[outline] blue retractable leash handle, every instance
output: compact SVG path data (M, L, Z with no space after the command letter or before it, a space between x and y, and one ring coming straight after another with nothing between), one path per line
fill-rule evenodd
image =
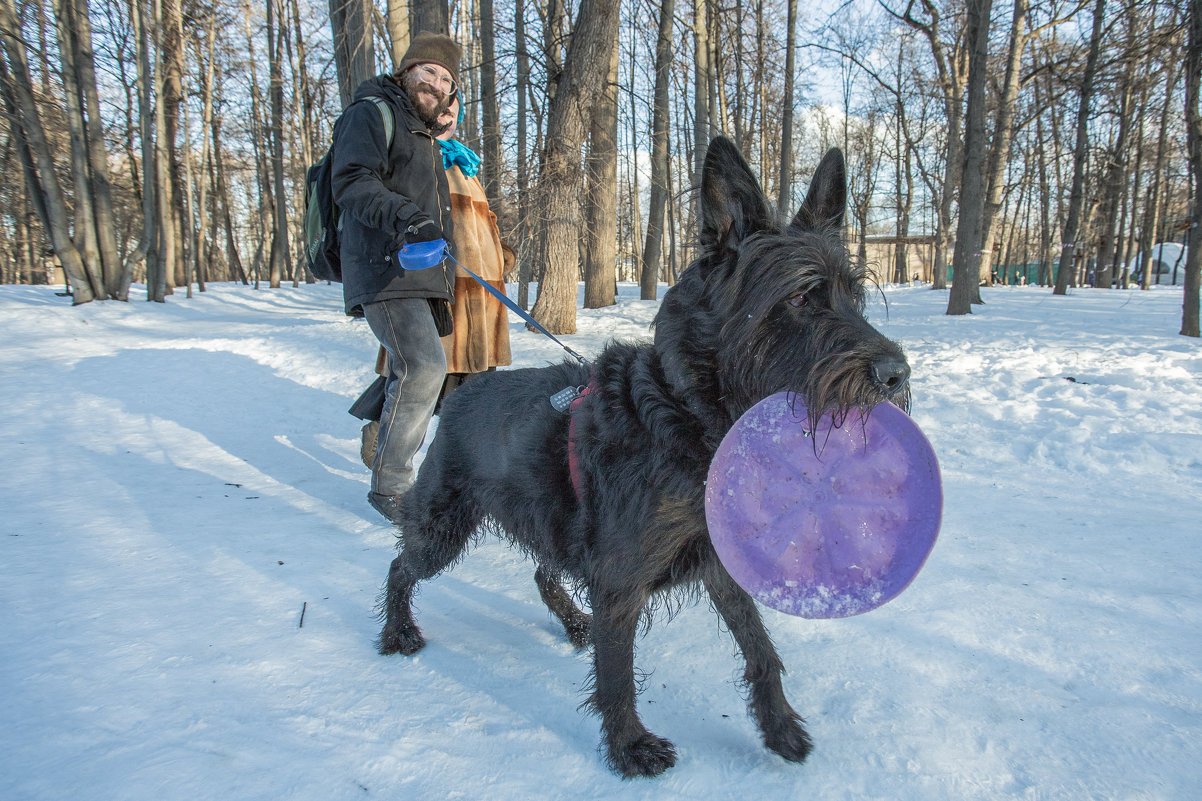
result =
M436 266L448 258L461 268L486 290L527 323L559 345L582 364L586 363L584 358L560 341L505 294L457 261L451 254L447 242L442 238L426 242L408 243L397 254L398 261L404 270L422 270Z

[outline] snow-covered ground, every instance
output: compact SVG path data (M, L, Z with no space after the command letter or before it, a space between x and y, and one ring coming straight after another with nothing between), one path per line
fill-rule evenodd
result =
M1196 799L1202 779L1202 345L1179 335L1181 291L1079 290L1065 298L1036 287L987 289L975 315L946 317L946 293L891 285L872 299L870 318L907 349L913 368L914 415L941 459L946 501L941 536L922 574L895 602L856 618L815 622L763 610L787 666L786 691L807 722L817 748L804 766L791 765L763 749L741 699L734 645L704 604L655 625L639 643L638 665L648 673L638 707L649 727L678 746L678 765L659 779L624 782L607 771L598 753L598 721L580 709L589 660L573 651L537 596L530 563L495 540L482 545L455 569L424 586L416 611L430 645L415 658L377 656L373 607L393 549L393 533L365 502L368 475L358 458L359 423L345 409L372 377L375 343L366 325L342 317L340 287L319 285L271 290L217 284L192 299L70 306L49 287L0 286L0 799L490 799L888 799ZM624 284L617 307L579 313L580 333L565 340L587 356L611 338L645 338L656 307ZM513 324L515 367L560 360L558 346Z

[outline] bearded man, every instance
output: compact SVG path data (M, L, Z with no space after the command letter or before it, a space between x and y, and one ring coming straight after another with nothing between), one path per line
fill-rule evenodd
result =
M455 269L449 261L424 271L402 270L396 254L405 243L453 239L450 192L437 135L447 126L439 124L458 88L461 47L448 36L421 31L412 40L396 72L363 81L335 127L332 148L332 195L341 212L339 239L346 314L364 318L388 355L389 369L368 501L383 516L395 521L399 498L414 481L413 458L422 443L444 380L446 364L440 336L450 333Z

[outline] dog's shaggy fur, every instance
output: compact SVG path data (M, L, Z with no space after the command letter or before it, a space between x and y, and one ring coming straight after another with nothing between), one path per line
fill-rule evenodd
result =
M645 729L636 711L634 643L640 620L654 599L675 588L703 587L745 657L750 710L768 747L789 761L802 762L811 749L811 740L781 690L783 667L751 597L732 580L715 555L706 528L703 487L714 451L735 419L764 397L785 390L804 398L811 415L847 413L888 399L907 407L909 367L900 349L864 320L864 274L850 264L840 233L846 195L843 156L834 149L821 162L800 212L787 226L776 219L746 163L728 140L718 138L708 150L701 190L701 255L665 296L656 318L654 344L609 344L590 368L573 364L483 374L448 396L439 428L413 489L403 498L399 556L391 564L383 605L380 653L414 654L425 644L409 608L415 585L452 565L481 526L501 532L536 560L539 592L577 647L594 646L594 689L588 701L601 718L605 753L611 767L623 776L656 776L676 762L673 745ZM547 398L564 387L587 384L594 388L573 411L582 494L579 501L569 476L568 416L552 410ZM566 580L586 594L592 616L579 610L560 582Z

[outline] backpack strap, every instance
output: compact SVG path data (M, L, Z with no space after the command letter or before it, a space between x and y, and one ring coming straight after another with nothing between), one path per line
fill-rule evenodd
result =
M393 139L395 125L391 109L387 102L382 97L374 96L370 98L377 107L381 115L386 135L386 142L390 149Z

